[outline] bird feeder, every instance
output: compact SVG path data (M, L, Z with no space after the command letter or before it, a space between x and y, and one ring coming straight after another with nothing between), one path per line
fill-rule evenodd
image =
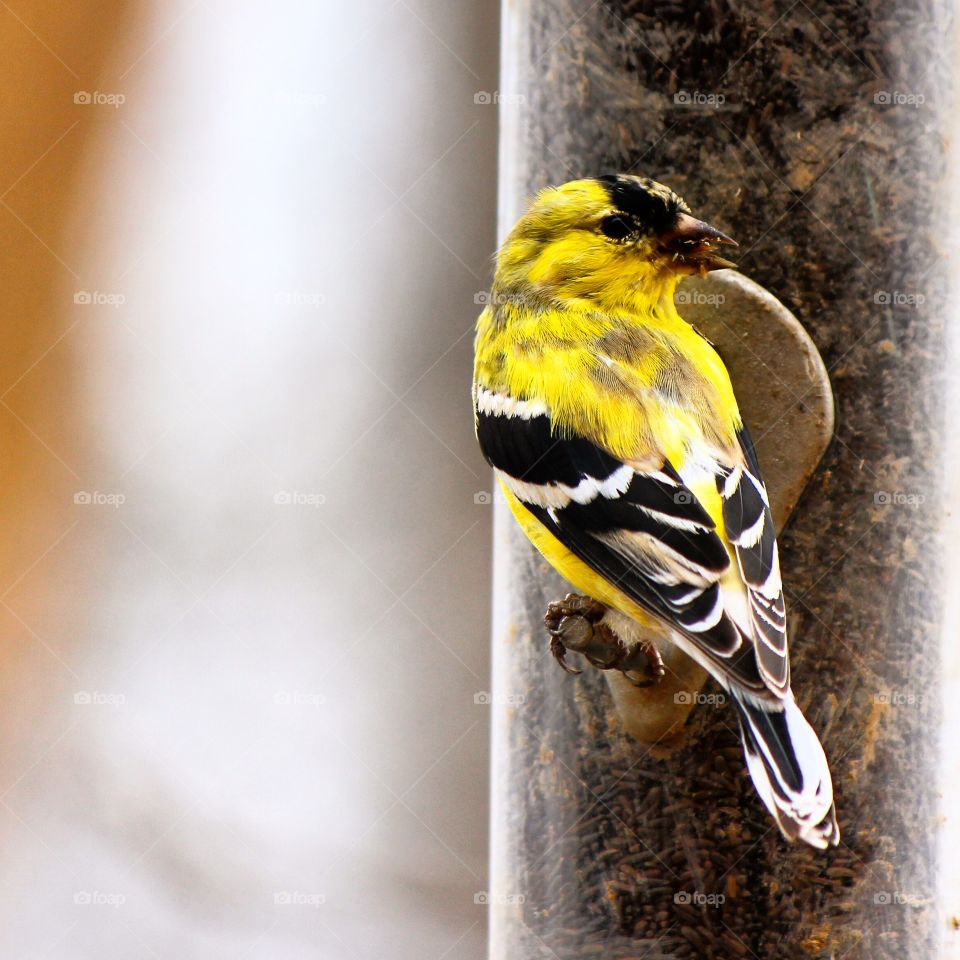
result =
M954 931L937 883L942 771L935 735L940 710L944 499L942 417L950 345L945 334L946 274L935 222L945 160L940 92L949 89L949 29L941 9L802 2L787 9L757 0L726 4L514 0L503 8L500 234L512 225L532 193L548 184L614 172L648 175L676 189L694 211L740 241L739 274L724 271L680 286L678 310L715 344L728 366L772 496L786 593L794 693L830 758L842 842L826 852L784 841L753 791L738 741L735 715L719 687L677 654L667 684L638 690L614 672L588 668L571 678L550 657L542 618L548 604L571 590L529 545L502 503L495 509L494 704L491 914L491 960L687 958L926 958L944 956Z

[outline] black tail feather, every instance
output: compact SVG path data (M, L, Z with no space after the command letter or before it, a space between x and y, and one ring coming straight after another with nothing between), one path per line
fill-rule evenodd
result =
M746 761L758 794L788 839L801 839L821 849L839 842L839 830L836 821L830 772L824 752L818 738L791 696L779 701L759 703L734 691L733 699L738 711Z

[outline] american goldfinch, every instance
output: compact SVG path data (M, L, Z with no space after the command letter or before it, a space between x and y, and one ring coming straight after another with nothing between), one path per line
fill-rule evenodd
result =
M818 738L791 693L785 611L774 526L754 447L741 418L728 374L717 352L676 311L673 292L682 277L733 265L717 255L717 246L736 243L715 228L693 217L686 203L667 187L649 179L622 175L579 180L542 191L510 233L498 254L492 294L477 323L474 395L477 437L517 521L544 557L584 595L551 612L584 613L593 620L607 608L633 619L653 642L672 642L706 669L726 690L738 714L747 767L760 797L786 837L824 848L839 841L828 762Z

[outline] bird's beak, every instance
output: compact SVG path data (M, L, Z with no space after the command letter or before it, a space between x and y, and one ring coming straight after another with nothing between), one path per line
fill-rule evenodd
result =
M714 269L735 267L735 264L717 255L714 248L718 245L738 246L734 240L716 228L685 213L680 213L672 228L660 235L658 250L670 259L672 264L683 271L703 274Z

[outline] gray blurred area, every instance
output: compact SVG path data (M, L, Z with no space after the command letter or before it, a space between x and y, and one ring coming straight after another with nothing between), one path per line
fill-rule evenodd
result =
M489 527L488 472L475 450L469 396L472 329L495 241L497 107L476 94L497 88L497 5L375 0L352 4L187 2L46 4L21 0L0 7L3 136L0 141L3 320L0 330L2 713L0 717L0 955L6 958L381 958L480 958L484 953L487 826L489 708L475 701L488 687Z

